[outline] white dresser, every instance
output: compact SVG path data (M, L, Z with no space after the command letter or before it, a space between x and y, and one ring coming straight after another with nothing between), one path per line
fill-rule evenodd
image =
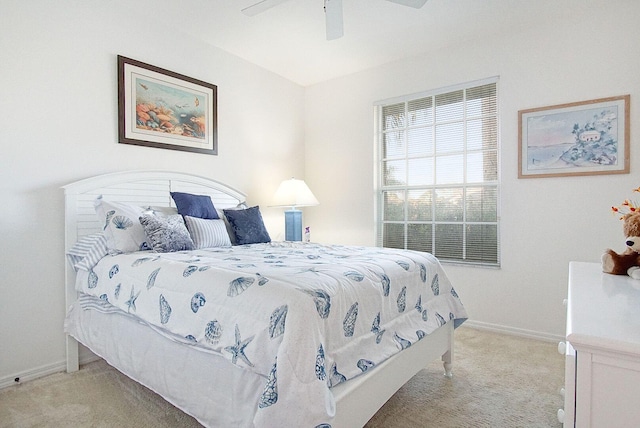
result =
M640 427L640 281L628 277L603 274L599 263L570 262L569 287L568 286L566 343L559 347L566 354L565 377L565 408L558 411L558 417L565 427L593 428Z

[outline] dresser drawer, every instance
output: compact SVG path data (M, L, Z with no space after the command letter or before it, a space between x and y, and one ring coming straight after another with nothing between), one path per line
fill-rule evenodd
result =
M640 358L612 353L596 353L578 350L576 385L576 427L630 427L637 426L640 422Z

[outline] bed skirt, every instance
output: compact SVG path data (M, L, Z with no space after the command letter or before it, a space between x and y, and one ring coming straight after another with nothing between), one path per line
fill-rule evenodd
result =
M215 427L226 426L253 427L253 419L266 379L261 376L233 365L220 356L196 350L168 339L143 324L124 314L107 314L92 310L83 310L78 304L74 304L65 319L65 331L111 365L135 381L147 387L206 426ZM170 366L173 370L164 370Z

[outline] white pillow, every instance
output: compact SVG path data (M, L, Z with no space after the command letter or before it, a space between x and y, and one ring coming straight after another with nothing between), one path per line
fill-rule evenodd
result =
M143 226L139 223L139 218L146 210L145 208L125 203L105 201L100 195L94 202L94 205L96 213L103 229L104 234L107 239L107 246L111 254L147 250L152 248L148 242Z
M232 245L223 219L204 219L188 216L184 216L186 224L196 249L218 247L227 247Z

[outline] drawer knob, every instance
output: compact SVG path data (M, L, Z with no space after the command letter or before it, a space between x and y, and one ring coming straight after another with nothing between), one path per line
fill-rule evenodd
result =
M565 355L566 351L566 343L564 342L559 342L558 345L558 351L561 355Z

